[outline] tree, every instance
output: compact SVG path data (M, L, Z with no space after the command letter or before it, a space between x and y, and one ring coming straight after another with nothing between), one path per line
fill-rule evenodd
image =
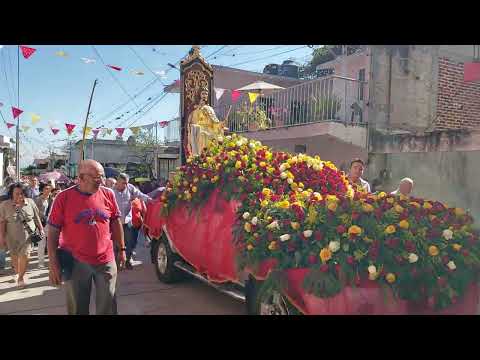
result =
M132 156L139 160L139 164L135 165L135 175L146 175L151 178L153 178L153 166L155 159L155 149L157 145L155 136L152 131L141 129L140 130L137 136L130 136L127 141L132 151Z

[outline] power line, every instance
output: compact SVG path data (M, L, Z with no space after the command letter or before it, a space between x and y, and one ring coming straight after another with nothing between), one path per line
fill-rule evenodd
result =
M216 50L212 53L209 55L205 57L205 59L209 59L212 56L216 54L229 45L225 45L220 48Z
M281 52L276 54L261 58L248 60L243 62L229 65L224 65L230 67L237 66L253 62L264 60L277 56L287 53L291 52L304 48L308 47L306 45L304 46L293 49Z
M104 65L106 70L123 91L137 107L138 108L139 107L138 105L128 92L126 90L117 78L107 66L100 54L94 45L91 46L101 61Z
M133 48L134 47L129 46L128 47L137 57L148 70L156 77L157 77L162 84L164 87L165 85L158 74L155 73L146 63L143 59Z

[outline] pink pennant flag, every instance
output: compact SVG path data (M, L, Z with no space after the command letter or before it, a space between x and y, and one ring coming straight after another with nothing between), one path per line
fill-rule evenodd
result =
M231 96L233 104L234 102L235 104L241 95L241 93L240 92L236 90L232 90Z
M125 128L116 128L116 130L118 134L118 136L122 137L125 130Z
M121 67L110 65L106 65L106 66L111 68L117 71L121 71L122 69Z
M15 124L9 123L7 122L6 124L8 129L9 129L15 126Z
M159 122L160 127L163 128L167 126L168 126L169 122L170 121L163 121Z
M71 124L65 123L66 128L68 135L71 135L72 134L74 129L76 126L75 124Z
M26 59L28 59L36 50L35 48L31 48L26 46L20 46L20 48L22 52L23 57Z
M61 130L57 128L51 128L52 133L55 135Z
M94 136L94 139L96 139L100 131L100 129L96 128L98 129L93 129L92 132Z
M19 109L15 107L12 107L13 118L15 119L16 118L21 114L23 113L23 110Z

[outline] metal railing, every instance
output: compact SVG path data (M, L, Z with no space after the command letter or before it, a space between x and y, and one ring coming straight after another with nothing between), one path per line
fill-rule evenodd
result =
M166 144L180 141L180 117L170 120L169 124L164 129L164 137L163 142Z
M214 109L219 119L226 120L226 125L231 132L243 132L294 126L322 122L339 122L358 125L364 125L367 121L365 114L366 83L355 79L337 76L332 76L324 78L317 79L266 95L260 95L252 105L250 102L248 93L243 93L235 104L216 106Z

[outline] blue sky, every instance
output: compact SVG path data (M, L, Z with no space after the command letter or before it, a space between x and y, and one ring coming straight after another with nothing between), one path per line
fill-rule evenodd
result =
M191 46L181 45L110 45L81 46L75 45L25 45L38 49L29 59L20 58L20 108L24 111L20 119L20 125L31 126L29 130L21 134L21 167L31 164L34 157L41 157L48 153L48 148L61 147L67 137L64 123L77 124L73 137L79 138L87 110L89 97L94 80L98 79L99 83L95 90L88 126L97 127L103 126L108 128L138 126L171 119L178 116L179 104L179 94L168 94L145 114L143 114L150 106L136 116L131 117L137 110L161 95L163 91L162 83L169 84L179 78L179 71L169 68L168 63L176 63L185 56ZM293 59L302 63L310 59L312 50L308 46L296 45L202 45L202 53L210 63L261 72L266 64L279 63L287 59ZM0 46L0 102L4 104L0 109L6 121L15 123L9 106L17 104L17 46L11 45ZM117 80L113 79L97 54L96 49L106 64L122 67L122 71L110 70ZM0 134L15 137L15 128L8 130L4 122L0 120ZM32 124L31 113L37 114L42 118L37 124ZM61 130L55 137L49 127L56 127ZM86 64L81 58L95 59L95 63ZM64 51L68 56L60 57L55 54L59 51ZM37 127L45 128L41 135L34 129ZM163 139L163 130L159 128L159 139ZM124 139L131 135L130 131L126 129ZM135 71L142 71L145 75L135 75ZM143 93L137 93L151 83ZM115 131L105 138L113 138ZM115 112L111 113L116 107L123 106ZM120 119L115 119L123 114Z

